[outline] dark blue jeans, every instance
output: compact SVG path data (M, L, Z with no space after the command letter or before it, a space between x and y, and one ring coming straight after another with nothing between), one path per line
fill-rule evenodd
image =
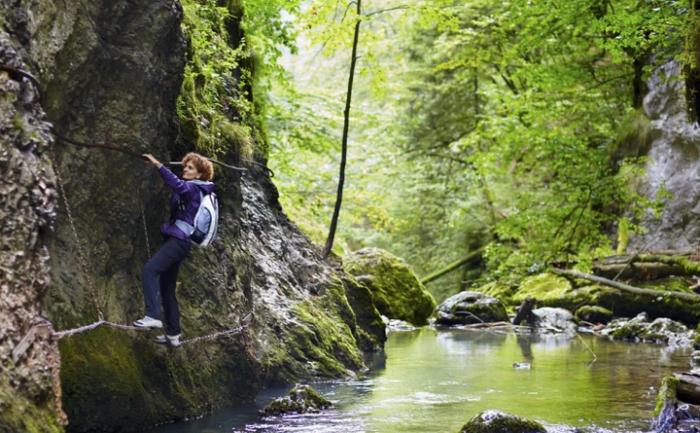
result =
M158 299L159 291L164 313L165 330L168 335L176 335L181 333L178 303L176 297L176 282L180 265L187 256L191 249L191 242L182 240L170 236L161 247L145 265L142 274L143 292L146 309L146 315L157 319L161 319L161 311Z

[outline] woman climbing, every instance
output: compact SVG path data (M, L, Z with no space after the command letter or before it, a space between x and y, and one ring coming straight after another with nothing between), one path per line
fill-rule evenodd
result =
M150 154L143 154L144 157L157 167L166 185L173 190L170 200L171 215L169 221L163 225L161 229L165 242L145 265L142 274L143 292L146 312L144 317L134 322L135 326L145 328L163 328L158 297L159 291L163 309L166 334L156 337L156 342L179 347L181 333L178 303L176 297L176 283L179 266L187 256L192 246L190 238L194 231L194 220L203 197L213 192L215 185L210 181L213 177L213 166L211 162L197 153L189 153L182 159L183 171L182 180Z

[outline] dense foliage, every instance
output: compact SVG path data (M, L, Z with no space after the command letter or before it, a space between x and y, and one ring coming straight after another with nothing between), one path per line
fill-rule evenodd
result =
M487 271L481 278L507 278L540 269L553 261L575 261L583 265L594 255L613 252L619 231L622 245L629 231L639 230L639 217L658 208L658 203L638 196L633 183L640 173L642 150L637 135L647 121L640 109L645 83L654 67L673 57L694 68L695 6L687 1L667 0L519 0L506 2L439 0L426 5L394 1L365 0L360 18L347 3L316 0L295 17L303 29L300 56L286 62L295 77L296 88L276 86L273 91L275 107L268 118L275 166L285 208L316 241L321 241L330 218L336 182L340 127L347 74L351 30L356 19L362 19L360 65L351 119L351 151L349 181L340 223L341 251L367 245L384 247L410 261L421 274L438 268L484 245L483 263L471 263Z
M250 159L255 155L263 159L267 157L267 149L262 118L266 105L266 97L270 81L283 79L277 61L284 47L294 47L290 24L280 19L284 11L294 11L297 6L298 0L182 0L184 14L182 28L188 43L188 60L184 73L181 92L177 105L181 128L181 139L192 143L205 154L216 155L230 152L245 160Z

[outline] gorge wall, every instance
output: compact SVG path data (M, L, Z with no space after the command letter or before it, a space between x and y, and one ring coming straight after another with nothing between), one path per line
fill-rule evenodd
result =
M135 431L152 425L199 414L217 406L251 401L263 385L302 378L344 376L363 368L362 351L380 350L384 338L383 327L368 290L338 268L337 264L321 260L316 249L283 214L263 158L252 164L233 149L224 155L225 162L245 167L245 172L216 168L222 212L219 239L210 249L194 251L181 269L178 289L185 339L237 327L245 316L250 322L241 332L172 349L153 344L149 333L102 328L57 340L51 333L97 321L99 310L106 320L125 324L143 315L140 274L144 262L160 243L158 228L166 216L167 191L152 166L125 153L79 147L51 135L50 129L81 142L110 144L136 153L151 152L164 161L176 160L195 146L180 138L176 105L190 46L180 27L183 11L179 1L100 0L91 2L0 0L0 59L3 65L31 72L40 82L38 90L27 77L7 69L0 72L2 200L3 239L0 260L0 360L3 372L0 387L0 432L60 431L65 410L68 431ZM234 2L221 2L220 7L241 7Z
M643 223L646 232L632 237L630 243L631 249L639 251L684 250L697 250L700 246L700 127L697 121L691 117L687 97L686 82L681 64L676 61L670 61L655 70L647 84L649 91L645 97L643 104L644 111L650 122L644 133L649 146L645 177L640 183L642 193L651 199L662 199L664 206L660 216L649 213Z

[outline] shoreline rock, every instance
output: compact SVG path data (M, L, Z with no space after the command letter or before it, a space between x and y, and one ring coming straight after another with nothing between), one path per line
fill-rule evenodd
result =
M426 325L428 319L432 314L436 304L435 299L425 288L413 271L405 261L386 251L376 248L364 248L344 257L344 269L361 283L369 288L375 305L381 314L391 319L402 320L418 326Z
M274 416L290 414L313 413L332 407L332 403L309 385L297 384L289 392L287 396L275 399L266 406L260 413L265 416Z
M688 347L692 347L696 332L689 329L683 324L667 318L658 318L650 322L647 313L641 313L631 319L623 318L618 318L611 321L601 332L602 335L618 340L664 344L671 346Z
M476 415L461 428L460 433L546 433L545 428L538 422L521 418L517 416L494 410L486 410Z

